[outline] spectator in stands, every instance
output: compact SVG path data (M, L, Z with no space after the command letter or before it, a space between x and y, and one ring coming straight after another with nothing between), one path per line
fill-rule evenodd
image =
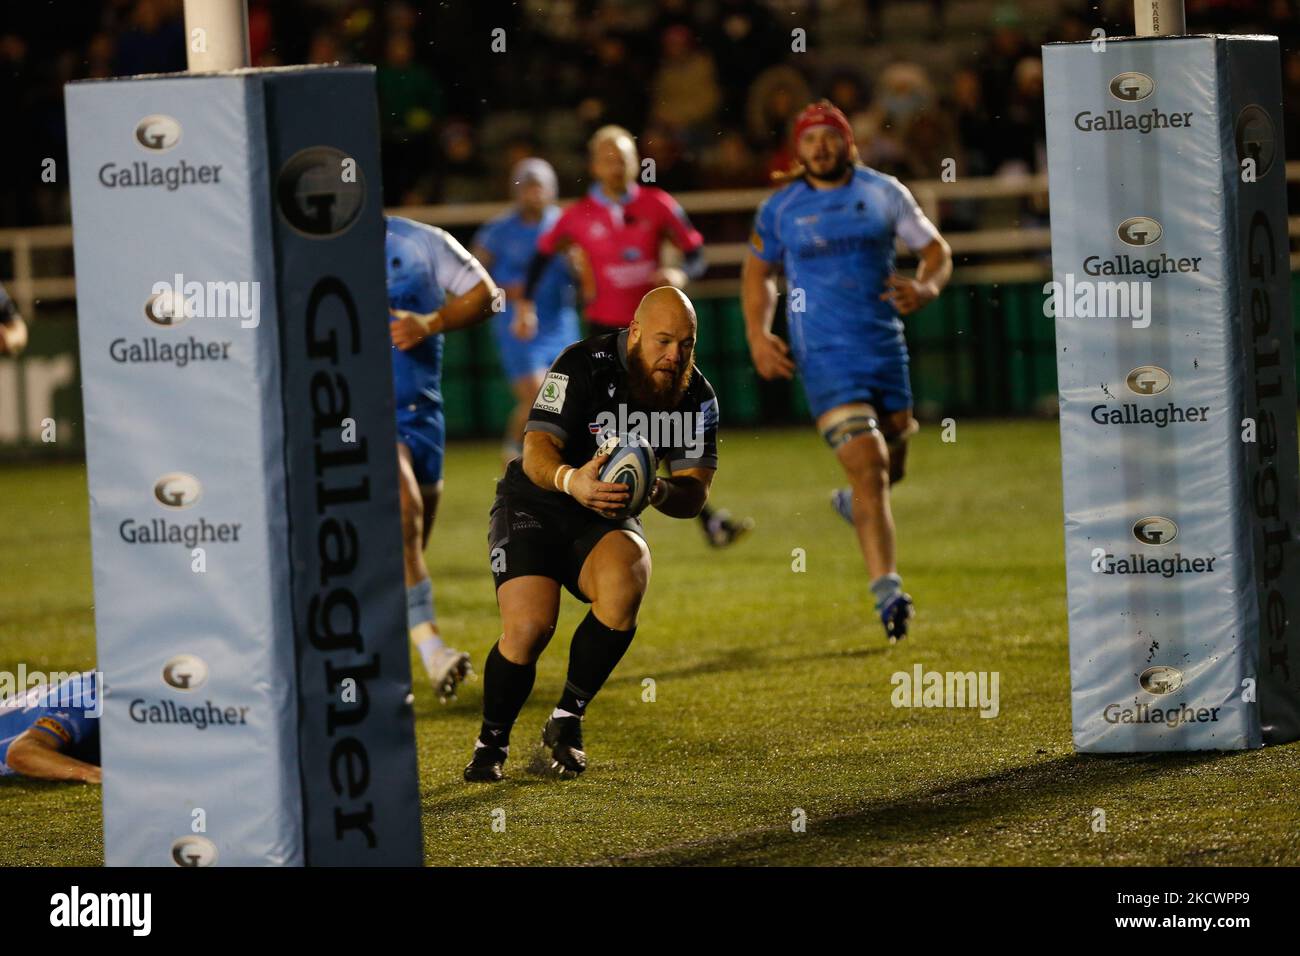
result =
M959 171L964 176L987 176L993 170L993 159L998 151L996 140L998 134L983 96L980 72L973 68L967 67L958 70L952 77L949 97L944 106L955 124L961 148Z
M743 126L745 119L746 95L755 78L765 66L780 61L790 51L770 9L759 0L720 0L715 6L713 16L704 29L704 42L714 59L719 75L723 77L721 113L725 127L736 128Z
M769 184L769 180L761 164L753 154L743 134L737 130L727 130L721 133L713 147L705 151L698 184L702 189L726 189L759 188ZM748 234L748 223L738 220L736 224L740 227L733 238L744 239Z
M443 173L440 200L446 202L472 202L486 200L490 195L490 188L484 178L484 166L479 158L474 127L466 121L457 120L446 125L441 137L442 160L441 164Z
M421 162L430 155L434 141L435 125L442 112L442 90L431 72L423 65L414 61L413 43L406 33L394 33L387 39L385 59L377 71L386 201L398 202L422 171Z
M1027 56L1018 63L1013 74L1014 84L1004 117L998 125L999 141L1004 144L1000 165L996 172L1000 175L1026 174L1046 171L1046 135L1043 102L1043 70L1041 60L1034 56Z
M1186 13L1189 24L1194 24L1197 30L1231 33L1240 30L1256 12L1256 0L1187 0Z
M1020 29L1021 16L1014 4L1004 4L996 10L993 19L993 31L986 49L980 58L981 84L986 102L993 113L995 120L999 119L1012 94L1014 82L1013 75L1017 64L1026 56L1033 52Z
M637 140L643 165L646 159L653 160L653 166L647 169L653 171L653 179L643 180L670 191L686 190L697 187L698 175L692 152L677 131L665 125L652 123Z
M751 141L761 154L766 171L770 173L788 170L793 164L794 160L789 148L789 134L793 119L811 98L811 91L803 75L789 65L779 64L762 71L749 89L746 108L746 126Z
M712 122L722 99L713 59L708 52L697 47L689 27L678 25L667 28L662 35L662 59L652 83L652 120L677 133L693 146L712 136Z
M882 71L876 83L876 93L868 110L860 122L863 138L858 141L862 162L875 169L895 175L906 175L908 167L907 147L909 128L926 111L935 108L935 93L926 71L918 64L902 62L892 64ZM855 128L855 139L860 134Z
M333 29L327 28L322 28L313 33L308 49L307 62L313 64L327 64L337 62L348 62L349 58L344 53L340 39Z
M116 57L115 50L115 38L111 33L101 32L94 35L88 43L85 55L85 76L94 79L110 78L114 75L113 68Z
M28 219L32 213L30 184L32 177L29 167L33 157L28 136L9 136L0 151L0 216L1 222L16 222ZM24 115L36 84L31 79L27 44L23 38L15 33L0 33L0 101L17 114Z
M1300 3L1295 0L1272 0L1269 4L1270 22L1265 29L1278 36L1283 53L1296 50L1300 45Z
M692 8L692 0L657 0L655 5L657 9L651 27L651 34L661 38L665 32L675 27L685 27L689 33L693 33L698 27L696 12Z
M957 160L959 148L951 118L938 109L927 109L919 114L908 124L904 137L903 163L900 175L905 179L930 179L941 178L946 160Z
M828 99L852 121L854 115L865 111L868 105L866 93L863 82L857 74L849 72L839 72L832 77L828 85Z
M579 104L578 111L583 121L593 130L601 126L614 123L638 130L642 128L646 119L645 74L639 61L632 57L626 38L619 34L600 35L594 42L594 61L587 70L589 95Z
M129 75L184 71L187 65L184 29L177 10L166 9L177 6L162 3L158 0L136 0L131 15L129 28L118 39L114 69L115 75Z

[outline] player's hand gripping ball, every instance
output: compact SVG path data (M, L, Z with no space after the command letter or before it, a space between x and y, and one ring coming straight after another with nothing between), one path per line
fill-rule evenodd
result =
M648 506L656 479L657 462L653 448L645 438L637 434L612 435L603 442L597 451L597 455L610 454L600 473L600 481L625 484L629 491L628 504L614 516L618 520L638 515Z

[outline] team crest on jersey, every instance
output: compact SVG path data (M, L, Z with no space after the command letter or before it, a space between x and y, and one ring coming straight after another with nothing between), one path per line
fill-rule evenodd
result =
M564 404L569 375L555 372L549 372L544 380L534 404L534 409L560 414Z

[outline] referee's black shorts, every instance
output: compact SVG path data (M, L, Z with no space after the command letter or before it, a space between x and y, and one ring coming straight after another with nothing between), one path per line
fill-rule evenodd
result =
M532 498L499 491L490 512L488 539L489 557L496 589L512 578L534 575L551 578L561 584L580 601L590 604L590 598L583 594L578 583L580 572L587 557L605 534L622 529L633 532L644 541L645 535L641 521L635 517L618 520L606 519L584 507L556 507Z

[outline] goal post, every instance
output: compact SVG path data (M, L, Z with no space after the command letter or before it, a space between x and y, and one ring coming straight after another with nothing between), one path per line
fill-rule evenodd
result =
M1273 36L1182 36L1181 4L1138 0L1138 36L1044 45L1053 279L1046 291L1056 330L1074 743L1080 751L1228 750L1300 739L1300 565L1295 363L1291 320L1279 47ZM1117 284L1129 290L1125 296L1102 295Z
M189 2L188 25L206 30L207 60L191 55L191 73L72 83L66 88L79 336L85 416L98 667L105 685L101 723L105 860L110 865L421 865L423 859L399 503L374 67L361 66L226 70L247 63L247 41L228 43L234 18L203 20L244 4Z

